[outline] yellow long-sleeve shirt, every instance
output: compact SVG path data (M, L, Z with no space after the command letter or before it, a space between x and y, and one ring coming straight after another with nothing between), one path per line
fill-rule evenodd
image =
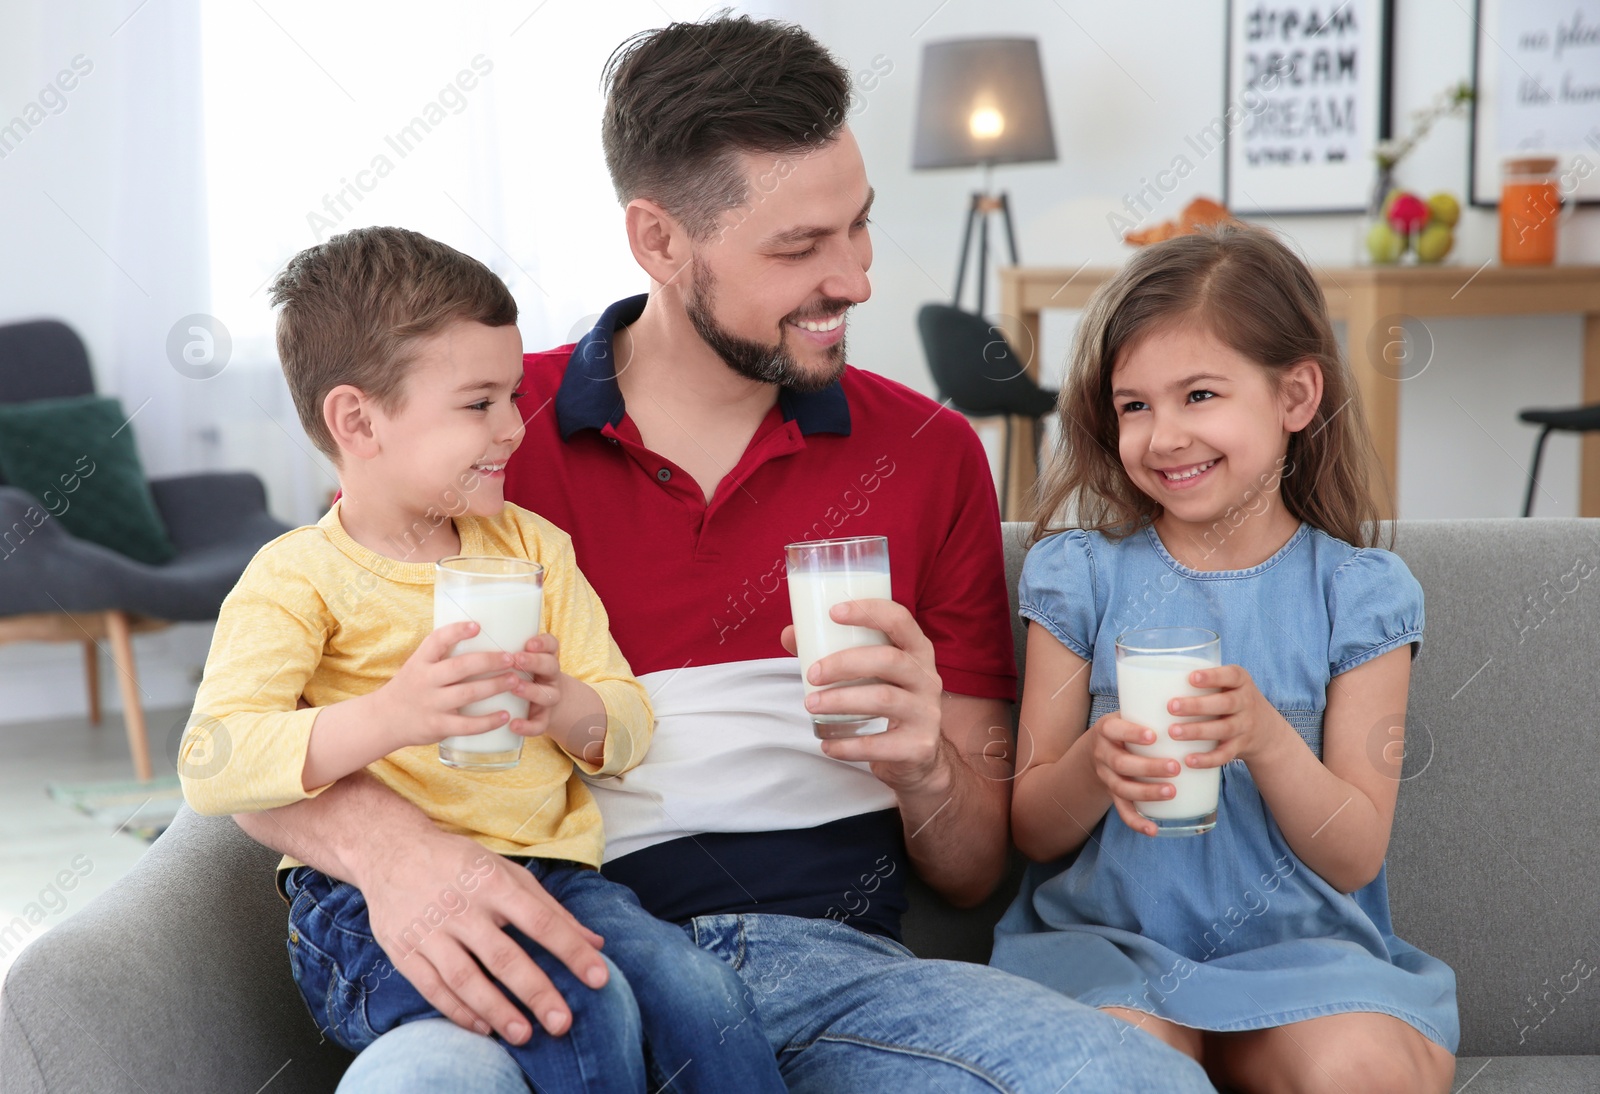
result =
M186 800L200 814L228 814L266 810L316 795L301 784L309 739L319 708L373 692L388 681L432 630L434 565L391 560L360 545L344 531L337 505L316 524L291 531L262 547L222 605L204 675L181 749L179 769ZM462 554L516 556L545 566L542 630L559 639L562 670L596 689L609 717L601 764L574 758L547 737L527 738L518 767L496 772L468 772L441 764L436 744L403 748L368 766L376 777L427 813L442 830L470 836L496 853L566 859L599 866L604 843L600 813L575 767L593 776L621 773L640 763L648 747L653 717L647 696L610 635L606 611L577 566L567 533L537 515L510 504L495 518L456 517ZM302 695L311 707L296 710Z

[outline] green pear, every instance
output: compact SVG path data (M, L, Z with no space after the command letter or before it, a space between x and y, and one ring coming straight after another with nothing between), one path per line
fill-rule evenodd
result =
M1435 223L1425 228L1417 239L1416 246L1418 260L1425 263L1437 263L1447 256L1453 247L1454 240L1452 227L1444 223Z
M1370 257L1375 264L1387 265L1396 263L1405 249L1405 239L1385 221L1381 219L1372 225L1366 237L1366 246Z

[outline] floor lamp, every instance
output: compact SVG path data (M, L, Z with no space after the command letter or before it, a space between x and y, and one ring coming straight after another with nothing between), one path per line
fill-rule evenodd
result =
M920 80L912 166L914 170L982 166L983 188L971 194L960 253L953 303L960 308L974 233L977 237L977 315L985 309L990 214L999 213L1012 265L1019 262L1007 194L992 188L992 172L995 165L1057 160L1037 41L1030 38L989 38L934 42L925 46Z

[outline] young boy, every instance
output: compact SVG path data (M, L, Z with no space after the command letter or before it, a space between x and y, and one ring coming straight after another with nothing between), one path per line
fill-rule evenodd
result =
M516 402L523 369L516 304L501 281L479 262L418 233L365 227L297 254L272 287L280 356L305 432L337 465L342 496L318 523L288 533L262 548L224 603L178 765L187 801L200 813L227 814L271 809L313 795L362 767L422 809L440 828L474 838L490 852L520 860L579 922L605 938L610 980L599 990L583 983L511 925L506 932L538 961L574 1011L570 1032L550 1037L535 1020L527 1043L505 1046L540 1090L645 1091L647 1045L654 1070L683 1090L783 1091L773 1054L732 968L693 945L682 930L645 914L630 890L601 878L601 817L577 769L591 776L619 775L642 760L652 731L651 705L612 639L603 606L577 568L568 535L538 516L503 501L503 467L524 434ZM290 907L288 944L293 974L316 1021L337 1042L355 1052L401 1023L439 1015L388 962L373 933L358 889L288 858L278 868ZM471 622L431 629L434 562L456 554L515 556L545 566L543 632L519 651L449 655L479 627ZM525 740L520 764L506 771L470 771L443 765L436 746L445 737L480 733L507 723L506 713L469 717L456 712L471 702L508 691L529 701L529 716L509 723ZM466 898L453 891L439 901L449 910Z

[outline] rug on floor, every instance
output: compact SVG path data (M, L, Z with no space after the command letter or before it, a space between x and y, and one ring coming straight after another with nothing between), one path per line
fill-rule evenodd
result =
M144 782L132 780L72 784L50 783L46 791L52 799L95 820L114 832L123 831L151 843L170 825L184 801L177 776L173 775Z

